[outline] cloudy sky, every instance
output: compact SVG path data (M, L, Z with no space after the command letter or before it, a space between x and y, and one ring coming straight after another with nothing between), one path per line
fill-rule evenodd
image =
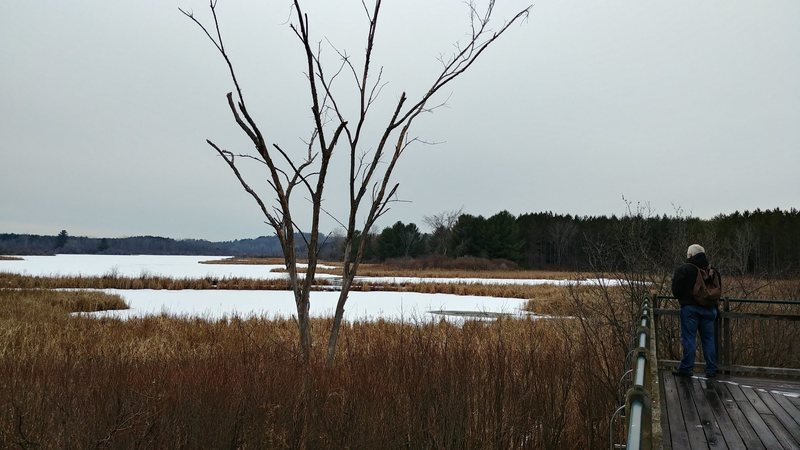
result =
M527 21L511 29L476 65L441 94L448 106L420 119L412 135L441 144L411 147L396 170L401 200L381 221L379 228L399 220L421 224L424 216L461 208L472 214L491 215L504 209L514 214L543 211L584 215L624 214L627 201L648 205L657 214L688 214L705 218L738 210L800 206L800 1L572 1L540 0ZM65 228L72 235L105 236L155 235L222 240L270 234L258 210L214 151L205 144L207 137L240 153L250 149L231 117L224 96L232 87L223 62L198 29L177 8L192 9L198 18L208 20L207 2L199 1L118 0L26 0L0 4L0 232L55 234ZM288 28L289 0L218 0L222 29L252 111L271 141L298 152L311 129L301 47ZM364 150L374 143L382 118L404 90L412 99L422 94L439 69L437 56L448 54L469 29L468 13L460 0L387 0L377 38L375 63L384 67L385 87ZM322 42L332 71L337 64L327 40L358 59L366 26L359 0L307 1L313 35ZM345 216L345 173L336 170L329 178L325 206L335 217ZM528 4L517 0L499 0L497 18L508 17ZM336 168L347 159L343 151L333 161ZM334 221L325 219L323 230L335 228ZM253 185L264 185L255 169Z

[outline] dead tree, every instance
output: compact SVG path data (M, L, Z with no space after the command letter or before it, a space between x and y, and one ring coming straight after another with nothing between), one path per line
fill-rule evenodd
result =
M224 44L215 0L209 0L213 26L206 26L185 9L180 11L199 26L226 62L235 91L227 93L227 101L234 120L252 142L255 152L239 154L207 140L229 166L244 189L254 200L280 240L290 284L296 302L301 351L306 361L310 356L312 344L309 314L309 297L316 270L320 245L320 215L323 210L323 195L331 157L338 148L344 147L349 154L349 209L346 219L337 221L344 229L344 249L342 261L342 289L338 300L327 348L327 361L332 362L348 295L364 254L367 239L358 239L359 233L366 235L394 201L399 185L391 180L398 159L410 145L421 140L410 135L412 125L421 114L432 111L443 104L432 104L438 92L470 68L489 46L508 30L511 25L527 17L530 7L523 9L495 29L489 28L496 0L490 0L483 11L473 2L468 3L471 32L467 42L458 44L451 55L440 59L442 67L425 92L412 100L404 91L393 106L391 116L380 134L365 137L364 126L383 87L382 69L374 70L371 64L382 1L376 0L371 6L361 1L368 25L362 65L356 65L348 55L333 47L342 62L332 74L325 72L321 59L321 46L311 34L311 23L299 0L293 0L291 30L297 37L304 52L312 117L312 136L301 160L290 158L290 153L264 135L248 110L234 66ZM236 164L243 160L254 160L267 167L268 183L275 198L273 205L265 202L262 195L252 188ZM346 117L334 85L340 75L350 75L358 91L358 110L354 117ZM311 199L311 229L306 233L301 232L292 217L291 196L299 186ZM305 278L297 273L296 239L303 239L307 251L307 268ZM362 153L367 140L371 152Z
M453 229L459 218L463 213L463 208L459 208L458 210L446 211L433 215L424 217L424 221L433 231L434 239L437 241L434 252L443 256L447 256L448 249L452 236Z

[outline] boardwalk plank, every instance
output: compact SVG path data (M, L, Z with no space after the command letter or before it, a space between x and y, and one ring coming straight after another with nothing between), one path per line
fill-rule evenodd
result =
M681 410L681 406L675 377L669 372L663 372L663 383L667 413L666 415L669 425L669 439L671 447L676 450L690 449L689 439Z
M800 382L785 379L765 378L752 377L748 376L746 382L743 381L739 384L746 384L759 387L760 388L772 391L800 392Z
M772 393L760 389L755 391L769 408L773 414L781 423L792 438L794 442L800 444L800 427L795 419L793 419L773 397Z
M779 394L773 394L773 397L800 426L800 409L797 405L793 404L787 396Z
M778 449L782 448L777 438L770 429L765 421L751 403L745 397L745 401L737 401L739 408L756 433L763 444L768 449ZM739 398L743 396L742 390L739 385L728 384L727 388L734 398L737 398L737 391Z
M707 449L708 447L703 425L697 411L692 394L692 382L693 378L680 377L676 377L676 384L678 388L681 410L689 439L689 444L693 450L702 449Z
M756 391L753 387L740 386L742 392L753 406L759 414L773 414L770 409L759 396Z
M773 432L783 449L790 450L800 450L800 444L798 444L786 430L778 419L774 415L766 414L762 416L764 420Z
M728 449L726 442L720 431L720 427L706 397L706 393L701 385L700 380L695 378L691 384L691 391L697 411L698 417L705 434L707 444L710 449Z
M668 406L667 399L664 387L665 379L666 375L673 376L667 372L661 371L659 372L660 382L659 384L661 401L660 402L661 418L662 442L662 450L673 450L668 412Z
M669 450L700 449L764 450L769 449L800 449L800 398L793 394L799 391L797 382L783 380L761 380L749 378L728 380L708 380L697 378L676 377L668 371L660 372L662 395L662 427L664 439L663 446ZM772 386L782 387L773 390Z
M747 449L758 450L765 450L765 447L749 422L740 409L738 404L732 396L724 383L712 383L711 385L724 405L731 421L734 424L737 434L741 439ZM727 433L725 434L726 440L728 439Z
M721 434L728 448L732 450L747 450L747 447L728 413L728 408L724 405L715 388L716 382L712 381L704 382L699 383L702 386L705 399L714 415Z
M743 394L741 389L738 384L728 384L728 388L731 395L735 401L740 402L749 402L748 398Z

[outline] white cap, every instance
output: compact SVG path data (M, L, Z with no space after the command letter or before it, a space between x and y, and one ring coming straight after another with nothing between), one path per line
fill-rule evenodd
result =
M703 247L698 244L693 244L688 247L687 252L687 258L691 258L696 255L701 253L705 253L705 251Z

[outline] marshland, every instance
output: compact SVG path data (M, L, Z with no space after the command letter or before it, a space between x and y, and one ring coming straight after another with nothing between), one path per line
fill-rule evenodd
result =
M0 117L0 448L207 448L606 449L625 440L614 410L633 418L631 361L644 305L672 306L670 277L691 244L702 244L722 276L723 297L753 299L800 299L800 182L800 132L800 4L796 1L671 3L440 1L253 1L182 0L174 2L6 2L0 14L3 66ZM722 321L726 363L800 369L796 303L731 303L728 319L742 312L761 313L756 320ZM680 356L678 319L669 311L654 321L650 367Z
M665 290L669 273L627 271L569 272L517 270L410 269L386 263L368 266L352 296L362 302L401 301L403 295L437 299L403 315L384 314L389 305L370 308L371 313L347 318L341 330L334 364L327 363L322 352L314 352L307 363L302 358L291 308L271 308L277 293L286 292L285 272L268 260L248 261L246 265L209 263L204 257L171 257L206 275L182 277L160 257L91 257L93 270L82 271L65 255L45 258L47 274L36 268L36 257L4 262L0 293L0 440L1 447L106 448L293 448L302 443L312 448L598 448L607 445L609 416L620 401L619 381L641 295ZM754 327L736 332L751 343L739 358L800 368L797 349L800 333L792 327ZM254 295L255 314L241 308L216 315L165 301L141 314L113 315L136 309L138 298L154 298L171 292L185 296L184 305L207 297L223 304L241 293ZM800 280L740 276L728 278L725 295L798 299ZM315 343L323 343L332 321L322 313L311 320ZM312 304L336 286L332 277L321 277L311 297ZM476 306L447 306L451 298L483 298ZM431 314L431 310L473 310L468 316ZM262 278L238 277L236 270L262 270ZM485 317L507 299L504 314ZM782 350L760 351L775 341L783 342ZM69 263L56 272L53 265L61 258ZM425 278L451 278L446 282L425 282ZM386 281L407 274L401 284ZM8 269L27 262L26 270Z

